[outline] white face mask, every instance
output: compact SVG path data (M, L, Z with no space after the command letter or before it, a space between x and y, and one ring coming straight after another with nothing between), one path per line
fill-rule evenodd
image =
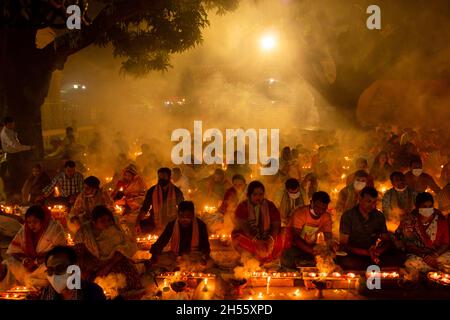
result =
M412 174L417 177L421 175L423 171L423 169L412 169Z
M363 189L365 186L366 188L366 182L355 181L354 184L354 186L355 190L359 191Z
M298 199L300 197L301 193L300 191L296 193L292 193L288 192L289 197L294 200Z
M419 214L425 217L430 217L434 212L434 208L419 208Z
M407 186L403 188L402 189L394 187L394 189L398 192L404 192L407 188Z
M55 274L51 276L47 276L47 278L49 282L56 292L60 293L67 287L67 283L68 275L69 274L65 273L61 275L57 275Z

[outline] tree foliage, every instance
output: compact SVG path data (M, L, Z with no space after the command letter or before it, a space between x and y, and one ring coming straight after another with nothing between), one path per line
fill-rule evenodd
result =
M170 56L196 46L202 42L202 30L209 26L208 13L214 12L222 14L237 8L238 0L82 0L3 0L1 7L3 25L9 28L26 27L36 30L47 27L64 30L65 24L67 18L66 9L69 5L78 5L82 9L83 25L81 30L65 30L53 42L42 50L55 61L64 61L70 55L91 44L102 46L111 46L114 55L123 59L122 68L125 72L138 76L142 76L153 70L166 70L170 65Z

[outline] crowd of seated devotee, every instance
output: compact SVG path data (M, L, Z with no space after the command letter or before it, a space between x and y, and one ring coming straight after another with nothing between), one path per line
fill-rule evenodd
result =
M128 159L126 142L117 134L117 141L122 147L110 181L102 181L93 166L86 178L74 160L65 161L59 173L50 178L41 164L30 167L31 175L23 182L21 205L27 206L23 221L2 211L0 217L0 236L7 241L7 249L0 257L0 291L9 289L16 284L42 289L42 299L105 299L95 282L96 277L105 277L111 274L123 274L127 283L119 290L123 292L143 289L143 274L155 270L177 270L182 266L189 266L193 270L209 270L221 263L213 259L209 235L221 224L231 237L230 245L238 255L253 258L263 267L287 270L316 265L317 243L322 236L333 255L335 263L343 270L365 271L368 266L395 267L418 273L448 268L450 261L449 241L450 181L450 141L445 132L435 141L436 132L417 131L406 129L381 128L368 132L362 147L348 149L332 133L294 147L285 146L280 155L278 173L270 176L260 176L258 168L248 164L210 166L193 164L179 165L172 168L161 166L149 144L142 143L142 154L137 155L134 161ZM138 249L136 238L148 234L159 236L149 250L151 258L144 263L144 272L135 265L134 257ZM82 288L71 292L61 282L65 275L64 268L72 264L80 265L82 273ZM54 219L49 209L54 204L63 204L67 209L66 224ZM74 245L70 247L66 237L67 232L73 235ZM67 144L74 142L68 131Z

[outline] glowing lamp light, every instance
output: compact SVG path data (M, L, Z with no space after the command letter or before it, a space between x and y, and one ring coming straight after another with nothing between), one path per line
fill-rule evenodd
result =
M273 34L266 34L262 36L260 40L260 47L263 51L267 52L271 51L275 49L277 45L277 39L275 35Z

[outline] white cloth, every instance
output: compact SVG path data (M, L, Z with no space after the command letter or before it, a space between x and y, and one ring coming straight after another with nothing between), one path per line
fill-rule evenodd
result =
M16 283L30 287L40 288L48 284L47 278L45 272L46 268L44 264L39 265L37 269L30 273L23 265L22 262L11 256L6 260L2 262L7 268L7 275L0 283L0 292L3 291L8 290ZM46 230L39 240L36 249L37 254L44 254L56 246L61 245L66 245L66 240L64 230L60 223L51 220ZM25 253L25 227L22 227L16 235L10 245L7 252L8 255Z
M17 132L13 130L6 127L5 126L2 130L0 135L1 137L2 148L4 152L9 153L16 153L24 151L31 150L31 146L22 145L19 141L17 136Z

